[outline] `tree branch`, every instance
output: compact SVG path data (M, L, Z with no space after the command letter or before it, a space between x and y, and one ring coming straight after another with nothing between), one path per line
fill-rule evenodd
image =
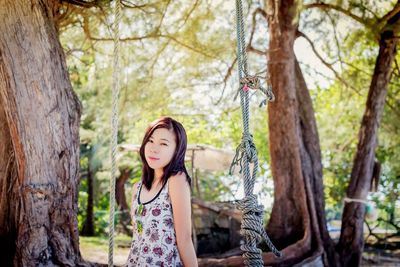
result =
M246 50L250 51L255 52L253 49L258 50L253 47L252 48L252 43L254 35L257 22L256 18L257 14L261 14L267 21L267 16L266 12L262 9L260 8L258 8L253 12L252 17L252 29L250 34L249 43L246 49Z
M252 27L251 31L248 45L246 47L246 51L248 52L252 52L259 55L264 56L266 55L268 51L263 51L256 48L252 46L252 43L255 32L255 30L257 22L257 14L260 14L267 22L267 13L261 8L257 8L252 14ZM229 67L224 77L223 82L224 86L222 90L221 96L219 98L214 104L217 105L222 101L225 90L227 85L227 81L232 74L233 69L235 65L237 62L237 57L235 57L235 58Z
M66 27L67 26L75 23L79 20L73 15L75 13L75 9L79 9L76 6L68 4L66 4L62 7L66 9L61 9L60 8L59 12L55 15L54 20L59 30Z
M341 51L340 47L340 43L338 37L338 35L336 29L336 25L335 21L332 17L330 13L325 10L325 12L329 19L331 23L334 37L336 44L336 48L338 52L337 55L340 63L341 69L342 71L343 69Z
M393 17L398 13L400 12L400 2L397 2L396 4L391 11L390 11L377 21L380 23L384 23L391 19Z
M162 14L159 24L158 23L157 29L160 29L162 25L164 19L168 9L169 5L171 1L172 0L168 0L162 13Z
M145 4L140 5L132 3L129 1L125 0L121 0L121 5L122 3L123 7L135 9L142 9L148 5Z
M202 55L209 58L216 58L215 56L211 55L208 54L194 47L190 46L186 44L174 37L170 35L160 34L157 36L154 37L166 38L169 39L182 46L186 48Z
M246 51L255 53L256 54L263 56L267 55L268 51L267 50L265 51L260 50L256 48L255 48L249 44L246 49Z
M307 4L303 5L303 8L306 9L316 8L325 9L330 9L335 10L341 13L350 17L361 24L362 24L369 28L372 28L371 23L369 20L365 19L354 14L349 10L348 9L344 9L343 7L331 4L324 3L322 2L318 2L320 3L315 3Z
M146 35L140 36L121 38L120 39L121 42L136 41L140 41L146 39L161 38L165 38L171 40L176 43L186 48L202 55L209 58L215 58L215 56L211 55L208 54L196 48L186 44L175 37L170 35L163 34L155 32L153 32ZM87 20L85 24L84 22L83 29L85 34L88 39L95 41L114 41L114 39L113 38L101 37L96 37L92 36Z
M99 4L98 0L87 1L83 0L62 0L62 1L73 5L82 6L80 7L90 8L98 5Z
M199 2L199 0L196 0L194 4L190 10L186 15L183 21L182 26L181 24L179 28L183 27L186 23L189 18L194 11L197 6L198 6Z
M232 74L233 69L235 65L237 62L237 57L235 57L235 58L231 64L228 68L228 69L224 77L223 82L224 85L220 96L218 100L213 104L216 105L217 105L222 101L223 97L227 84L227 82L229 78Z
M334 69L333 64L331 64L325 61L323 57L319 54L310 38L303 33L304 32L297 31L297 36L305 38L309 43L314 53L322 63L334 73L335 77L347 87L352 89L353 90L358 94L360 94L358 90L354 87L349 84L340 76L338 72Z

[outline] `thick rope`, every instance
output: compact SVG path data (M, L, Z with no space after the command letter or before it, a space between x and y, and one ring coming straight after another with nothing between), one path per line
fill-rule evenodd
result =
M118 124L118 101L120 88L119 77L119 49L120 45L119 40L119 26L121 18L121 5L120 0L116 0L114 6L114 21L113 25L114 29L114 41L113 64L113 71L112 94L112 116L111 125L112 129L111 148L111 168L110 191L110 204L109 227L109 245L108 266L112 267L113 265L114 232L115 204L115 189L117 168L116 159L117 144Z
M241 90L242 90L246 92L250 89L256 90L260 90L263 94L265 94L267 98L260 103L260 108L264 105L266 105L267 101L274 101L275 98L272 92L272 89L269 87L266 89L261 86L260 78L261 79L263 78L259 76L252 76L248 75L240 79L240 85L234 98L235 101Z
M238 71L240 84L239 91L243 122L243 135L241 144L238 147L229 172L233 174L233 169L235 165L240 165L240 172L243 175L245 196L238 204L238 208L242 211L243 216L241 228L241 234L245 237L245 242L241 247L243 254L244 262L246 266L263 266L262 252L256 245L264 238L267 245L276 256L280 257L283 255L274 246L265 231L263 224L263 206L257 203L257 197L253 192L256 177L258 169L258 160L256 148L249 130L249 89L259 89L268 97L261 104L265 103L274 99L271 88L263 89L260 84L259 77L248 75L247 56L246 52L242 4L241 0L236 0L237 45ZM250 163L254 163L252 173L250 173Z

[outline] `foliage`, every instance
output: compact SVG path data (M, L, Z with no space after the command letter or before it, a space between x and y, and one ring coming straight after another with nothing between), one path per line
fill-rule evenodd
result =
M121 68L120 77L121 87L118 143L140 144L145 130L149 122L162 115L170 115L182 122L187 130L189 142L207 144L220 148L235 150L241 139L242 126L239 103L232 100L237 88L236 65L232 64L235 54L234 6L224 1L149 1L141 8L125 8L121 26L122 38L134 37L121 43ZM339 219L357 144L358 131L377 53L376 32L357 23L337 12L318 12L314 10L303 10L300 19L300 30L310 36L321 55L338 74L334 76L329 68L311 67L304 61L302 65L314 104L321 144L328 219ZM97 233L105 233L108 215L108 181L110 174L109 149L111 105L111 84L112 74L111 9L105 4L101 8L87 9L75 8L60 24L61 33L60 37L66 53L71 82L82 103L83 109L81 124L81 169L85 170L90 164L95 174L95 208ZM379 145L376 157L383 165L379 191L370 196L380 210L388 214L398 214L400 164L396 159L400 158L399 109L400 95L398 80L400 74L398 63L389 90L386 106L379 130ZM266 206L270 206L273 190L270 184L268 133L265 109L256 107L261 100L258 94L252 97L251 125L255 143L258 149L261 169L258 181L262 187L260 194ZM222 200L237 193L241 184L239 179L225 179L226 173L212 173L200 172L199 176L204 200ZM349 9L361 17L367 19L384 14L391 6L387 1L329 1ZM120 168L133 168L128 188L140 177L140 162L135 152L124 153L120 152ZM267 42L266 24L257 16L257 30L252 44L261 50ZM85 214L87 183L82 175L79 197L79 223L82 224ZM266 57L261 57L257 54L249 54L250 66L253 73L265 73ZM247 24L251 26L251 13L258 6L249 2ZM319 80L329 81L323 85Z
M333 62L329 67L337 72L328 86L320 85L310 89L314 103L320 137L324 168L324 180L326 195L326 200L329 219L340 219L343 200L349 180L358 138L360 124L378 52L378 38L377 34L382 26L378 23L377 18L381 17L393 7L394 1L344 1L337 3L332 0L332 4L337 4L345 8L349 7L352 13L364 19L370 26L357 23L340 13L333 11L325 11L318 13L312 10L304 12L301 26L303 31L311 36L315 35L315 45L323 49L318 50L327 63ZM374 202L379 210L379 217L386 218L390 214L396 214L399 210L398 196L400 191L398 183L399 164L397 160L400 152L399 127L400 111L399 113L398 63L396 63L388 92L385 108L380 125L376 158L382 165L381 177L378 192L371 192L368 199ZM314 75L321 76L320 70L311 70L306 66L310 76ZM396 55L396 62L400 60L399 54Z

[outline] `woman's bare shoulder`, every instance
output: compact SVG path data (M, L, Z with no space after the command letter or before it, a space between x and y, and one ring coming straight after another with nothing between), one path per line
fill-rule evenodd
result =
M182 186L182 184L187 183L187 177L185 173L183 172L178 172L178 173L174 175L169 178L169 182L171 186Z

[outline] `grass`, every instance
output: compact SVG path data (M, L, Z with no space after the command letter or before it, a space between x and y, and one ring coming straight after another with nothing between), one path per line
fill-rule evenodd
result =
M84 260L95 263L102 264L108 264L108 247L109 249L108 241L108 237L88 237L80 236L80 248L82 256ZM114 239L114 250L113 261L116 266L121 266L125 264L128 257L131 239L131 237L124 235L117 235Z

